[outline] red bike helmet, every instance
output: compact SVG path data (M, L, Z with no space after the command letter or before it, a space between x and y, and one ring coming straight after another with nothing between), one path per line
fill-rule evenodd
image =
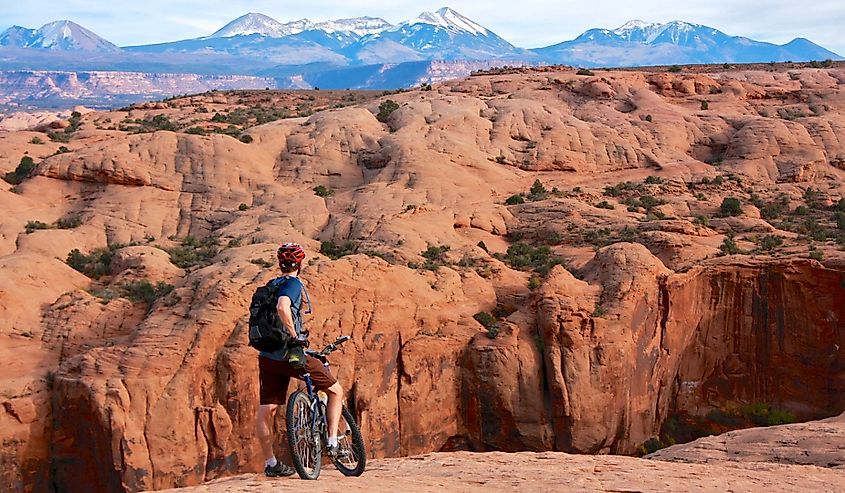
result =
M277 257L280 265L298 265L305 259L306 255L303 249L299 244L289 242L281 245L277 252Z

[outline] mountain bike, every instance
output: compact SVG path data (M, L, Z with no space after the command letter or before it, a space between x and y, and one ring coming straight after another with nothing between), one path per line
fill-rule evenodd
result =
M287 439L294 467L301 479L314 480L318 478L321 470L323 450L328 446L328 426L326 408L326 393L314 390L310 374L305 372L302 376L305 383L305 391L300 389L292 393L288 400L286 412ZM347 408L343 406L338 429L338 441L339 453L330 460L344 476L360 476L364 471L366 464L366 454L363 439L357 424ZM351 339L351 336L343 336L319 351L305 350L308 356L319 359L325 367L329 367L327 356L342 344Z

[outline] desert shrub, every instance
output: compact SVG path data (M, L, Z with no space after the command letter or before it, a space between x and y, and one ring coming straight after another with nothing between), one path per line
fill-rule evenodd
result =
M835 213L833 217L835 222L836 222L837 228L841 229L845 229L845 212L840 211Z
M51 229L51 225L38 220L29 220L25 226L25 231L27 235L37 230Z
M56 226L60 229L73 229L82 225L83 221L82 217L77 214L61 218L57 221Z
M808 258L819 261L820 262L824 260L824 254L821 250L813 249L811 250L810 250L808 254Z
M316 196L323 197L323 198L328 197L334 194L334 190L328 188L323 185L319 185L315 187L314 186L313 190Z
M338 244L331 240L329 241L322 241L320 252L333 260L336 260L344 256L354 254L357 250L357 246L355 242L348 240Z
M486 252L490 253L489 252L488 248L484 242L485 241L479 241L477 244L477 246Z
M596 75L590 70L585 68L581 68L577 70L576 75L585 76L592 76Z
M44 142L40 137L36 136L30 140L31 145L32 144L39 145L41 144L44 144Z
M432 85L429 83L425 83L420 86L421 91L431 91L432 89Z
M198 127L191 127L183 131L187 134L196 135L208 135L208 133L204 128Z
M609 185L604 188L603 194L607 196L613 197L617 197L623 194L624 192L637 190L641 187L636 183L627 181L618 183L612 186Z
M528 200L533 201L545 200L548 196L548 192L547 190L538 178L532 185L529 191Z
M159 130L166 131L177 131L179 128L177 124L173 122L164 114L154 115L152 118L138 119L134 121L141 126L133 130L136 133L145 133L159 131Z
M607 314L607 310L600 304L596 304L594 311L592 314L593 317L599 318L603 317Z
M249 207L248 205L244 203L240 203L238 207L238 210L241 211L245 211L249 209Z
M743 253L744 252L740 249L735 240L735 235L731 232L729 232L724 239L720 246L720 250L723 255L734 255Z
M380 104L378 108L378 113L376 117L381 123L386 123L393 112L399 108L399 104L391 99L387 99Z
M669 67L668 71L672 73L678 73L682 71L682 67L678 65L673 65Z
M126 297L133 302L151 304L158 299L171 293L175 289L173 285L160 281L154 285L147 280L141 280L122 285L122 289Z
M9 183L15 185L20 184L36 166L33 159L29 156L23 156L15 170L4 175L4 180Z
M250 259L250 263L266 268L274 267L276 265L273 262L262 258L252 258L254 259Z
M499 254L493 255L497 258L508 263L513 268L520 270L534 270L542 275L546 275L554 265L564 264L563 259L553 255L549 246L534 247L526 243L518 242L510 246L505 255Z
M820 198L820 192L812 187L808 187L803 194L803 198L805 202L809 207L814 208L818 208L818 201Z
M840 212L845 212L845 198L841 198L838 202L834 207L834 210Z
M645 184L662 184L666 181L664 179L656 176L650 175L642 182Z
M500 329L499 324L496 318L490 314L486 312L477 312L473 317L475 320L487 329L487 336L492 339L496 338L498 334Z
M66 262L69 266L91 278L97 279L110 273L110 266L115 251L121 247L121 245L113 245L106 248L99 248L94 250L88 254L83 254L79 249L73 249L68 255Z
M768 234L757 238L756 242L759 250L771 252L783 244L783 238L776 235Z
M646 116L645 114L644 120L649 123L653 121L652 115L651 114L647 114Z
M51 141L56 142L66 143L71 140L72 134L64 132L48 131L47 134Z
M609 210L613 210L615 207L607 201L603 200L595 205L596 208L606 209Z
M663 441L656 437L653 437L648 440L642 444L637 447L636 451L636 455L640 457L650 454L667 447L668 445L663 442Z
M709 108L709 102L705 100L702 100L700 103L700 109L703 110L708 110Z
M533 291L539 288L541 284L541 278L535 275L532 275L529 279L528 288Z
M193 267L202 267L210 264L219 251L219 239L215 237L208 237L202 240L199 240L192 236L186 236L178 246L165 249L169 254L173 264L181 268L185 269Z
M725 197L720 207L720 215L723 217L734 216L738 216L742 214L741 204L738 198L732 197Z
M505 204L508 205L515 205L522 204L525 202L524 198L522 194L516 194L509 197L505 200Z
M243 143L244 143L248 144L253 142L253 138L251 135L243 134L238 139Z

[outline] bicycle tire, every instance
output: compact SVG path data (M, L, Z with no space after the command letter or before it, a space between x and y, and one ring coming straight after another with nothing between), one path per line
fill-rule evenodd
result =
M286 420L287 440L294 468L302 479L315 480L319 477L321 469L321 457L322 453L319 432L313 424L312 400L305 392L297 390L291 394L288 400L286 412Z
M364 472L366 465L366 452L362 436L358 426L348 409L344 406L342 410L342 421L346 422L348 429L351 448L350 452L356 460L355 467L350 467L336 458L332 458L332 462L337 469L345 476L360 476ZM339 435L339 446L344 441ZM341 422L342 427L344 422Z

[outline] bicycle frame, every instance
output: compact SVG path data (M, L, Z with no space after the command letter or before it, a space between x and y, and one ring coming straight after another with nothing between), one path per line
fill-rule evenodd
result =
M302 375L305 382L307 394L311 400L312 414L312 431L320 437L320 424L326 425L326 417L325 413L319 413L320 400L314 391L313 383L309 372Z

